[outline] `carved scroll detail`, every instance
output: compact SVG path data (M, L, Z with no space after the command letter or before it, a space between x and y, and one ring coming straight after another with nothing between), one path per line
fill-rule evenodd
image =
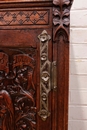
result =
M53 34L54 34L53 38L54 42L55 40L59 40L59 37L62 36L64 37L62 38L66 41L69 41L69 32L70 18L70 10L73 0L53 0L53 6L54 4L53 9L53 26L54 24Z
M50 113L48 109L48 95L51 89L50 80L51 80L50 77L51 79L50 75L50 71L51 63L48 59L48 41L51 39L50 34L49 36L45 30L38 36L38 37L40 41L40 59L41 57L40 62L40 77L41 75L40 80L40 111L38 113L39 115L42 119L44 122L50 115Z

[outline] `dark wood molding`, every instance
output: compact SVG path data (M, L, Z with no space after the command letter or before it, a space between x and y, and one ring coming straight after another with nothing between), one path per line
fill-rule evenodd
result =
M7 8L22 8L35 7L50 7L51 6L52 8L53 3L52 5L52 1L32 1L34 2L30 1L32 2L26 1L27 2L22 1L16 2L18 1L12 1L14 2L5 1L7 2L0 1L0 9Z
M56 60L57 62L57 82L58 88L56 94L54 91L53 95L54 99L53 102L54 106L53 107L53 111L56 111L57 109L57 115L53 114L53 119L55 120L53 126L54 130L68 130L68 101L69 83L69 43L70 27L70 10L73 0L53 0L53 60ZM57 104L54 103L57 102Z

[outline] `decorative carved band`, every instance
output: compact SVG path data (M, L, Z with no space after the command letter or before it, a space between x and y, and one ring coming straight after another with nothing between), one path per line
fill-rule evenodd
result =
M70 18L70 10L73 0L53 0L53 6L54 4L53 11L53 21L54 29L53 30L54 34L54 38L53 36L54 41L57 40L59 40L59 37L57 37L57 33L60 37L60 35L63 36L64 34L64 39L65 41L69 41L69 32Z
M44 11L41 10L37 11L39 10L35 10L31 11L33 10L19 11L14 11L11 10L7 11L0 11L0 26L13 26L17 25L15 26L19 25L17 26L26 25L47 25L49 22L48 17L49 11L47 10L42 10Z
M50 85L51 80L50 77L51 79L50 75L51 63L48 59L48 41L51 39L50 34L49 36L45 30L38 36L38 37L40 41L40 59L41 57L40 62L40 77L41 75L40 80L40 111L38 113L39 115L42 119L44 121L46 120L49 115L50 117L50 113L48 109L48 95L51 89L51 83Z

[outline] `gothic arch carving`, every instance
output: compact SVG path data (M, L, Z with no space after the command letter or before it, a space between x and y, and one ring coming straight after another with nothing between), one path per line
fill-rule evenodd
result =
M70 10L73 0L53 0L53 27L54 25L53 30L53 35L54 33L53 39L55 42L56 38L57 37L59 36L55 34L60 34L62 30L62 34L64 34L66 38L66 40L70 41L69 40L69 33L70 19Z
M69 36L65 29L63 28L58 28L56 31L54 37L55 35L54 40L55 41L60 41L61 36L63 40L63 41L68 43L69 41Z

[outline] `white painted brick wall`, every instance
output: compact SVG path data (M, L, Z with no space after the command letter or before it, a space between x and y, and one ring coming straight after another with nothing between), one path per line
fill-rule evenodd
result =
M73 5L71 11L71 19L70 24L71 22L70 31L71 29L70 34L70 71L69 94L69 121L68 130L87 130L87 0L74 0Z

